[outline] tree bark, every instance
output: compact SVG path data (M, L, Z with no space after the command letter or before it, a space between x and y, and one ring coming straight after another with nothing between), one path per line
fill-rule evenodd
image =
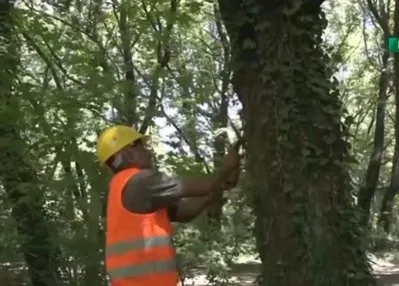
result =
M391 176L390 184L383 198L381 206L379 222L383 227L385 232L389 233L391 224L393 201L398 191L399 187L399 54L395 53L394 56L394 62L395 84L396 88L395 93L395 120L394 124L395 128L395 140L394 155L392 163ZM399 0L395 0L394 25L394 36L399 37Z
M219 0L220 10L232 44L233 64L233 86L243 105L244 133L247 149L247 170L251 177L253 192L257 193L260 206L258 210L260 233L263 237L261 247L263 285L273 286L282 285L302 286L321 285L376 285L367 262L356 215L356 211L351 198L350 182L345 164L348 156L348 145L344 137L347 130L341 122L341 104L334 84L329 80L332 74L328 69L329 60L321 48L322 41L321 37L326 21L320 7L323 1L255 1Z
M2 49L0 53L0 97L2 101L0 128L2 139L0 146L0 155L1 161L0 174L1 182L12 205L12 215L16 222L17 230L21 240L21 249L29 269L30 280L33 286L52 286L58 284L57 261L57 249L52 245L44 211L41 203L42 193L36 173L27 157L26 144L19 136L19 125L24 115L20 112L18 94L14 87L15 79L17 75L18 61L18 52L13 20L11 15L14 7L14 1L0 0L0 45Z

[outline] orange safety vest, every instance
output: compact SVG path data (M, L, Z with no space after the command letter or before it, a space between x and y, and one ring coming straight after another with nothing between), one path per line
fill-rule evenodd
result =
M161 209L149 214L136 214L125 209L122 203L122 190L130 178L138 173L140 170L131 168L118 173L111 179L108 199L106 225L106 268L111 281L111 286L176 286L178 279L176 264L176 254L172 242L172 233L173 229L168 217L166 209Z

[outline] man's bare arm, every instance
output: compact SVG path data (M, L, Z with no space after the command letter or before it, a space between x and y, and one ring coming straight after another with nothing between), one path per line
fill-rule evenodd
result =
M172 221L181 222L187 222L192 220L196 217L219 195L225 190L230 189L236 185L239 174L239 169L232 171L231 177L226 179L226 181L222 184L215 184L210 190L209 194L202 197L182 198L179 202L172 206L168 210L169 216Z
M215 198L215 194L220 192L216 192L203 197L189 198L184 198L179 201L174 208L173 213L171 209L170 220L178 222L188 222L192 220L198 216Z
M181 198L206 196L215 189L219 189L222 183L222 179L217 176L207 176L205 177L185 180L169 177L161 173L154 172L150 170L142 170L141 172L132 177L127 184L123 192L123 202L125 207L133 212L140 213L146 213L154 211L161 208L167 208L174 205L179 202Z

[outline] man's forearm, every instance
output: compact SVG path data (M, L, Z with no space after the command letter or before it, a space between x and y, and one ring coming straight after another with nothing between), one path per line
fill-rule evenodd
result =
M183 192L182 198L178 204L176 216L175 221L181 222L185 222L190 221L200 214L209 204L217 196L224 190L236 185L236 184L238 173L234 175L232 182L230 179L232 178L226 178L222 176L211 176L200 179L187 180L183 182Z
M176 215L176 221L181 222L186 222L190 221L196 217L214 200L216 196L223 192L223 189L220 185L218 189L215 188L211 190L209 194L205 196L196 198L184 198L179 202Z
M181 196L184 198L196 197L200 197L207 196L214 192L216 192L221 189L224 182L224 178L219 175L212 175L208 176L205 176L201 178L189 179L182 179L182 186Z

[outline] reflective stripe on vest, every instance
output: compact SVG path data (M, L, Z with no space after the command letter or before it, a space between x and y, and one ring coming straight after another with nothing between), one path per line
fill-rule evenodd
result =
M112 279L121 279L130 277L134 277L146 275L154 273L171 272L176 271L176 261L174 257L168 260L148 262L134 265L122 266L107 270L109 275ZM135 251L141 252L148 249L167 246L168 247L173 247L171 236L160 236L158 237L151 237L131 240L107 245L106 250L106 255L108 258L116 255L120 255L128 252Z
M107 246L106 249L106 255L109 256L121 254L130 251L144 250L146 248L151 248L163 246L172 246L172 240L170 236L161 236L157 237L152 237L130 240L128 241L115 243Z
M110 270L108 274L113 279L121 279L125 278L145 275L172 271L176 271L176 264L175 260L168 260L166 261L156 261L149 263L142 264L134 266L129 266L117 268Z

